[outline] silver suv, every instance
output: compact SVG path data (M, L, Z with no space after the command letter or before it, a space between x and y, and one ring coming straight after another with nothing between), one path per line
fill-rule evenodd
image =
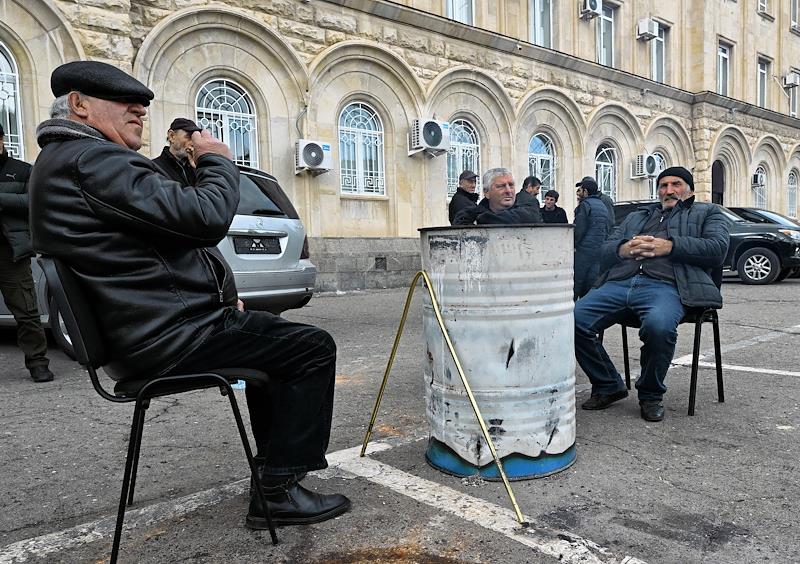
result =
M217 245L233 270L239 297L248 309L269 311L278 315L285 310L303 307L312 298L317 272L315 265L310 261L305 230L293 205L274 177L261 171L240 166L240 202L227 236ZM48 295L44 277L36 261L32 260L32 267L39 307L44 325L50 327L56 342L66 354L73 356L72 346L54 303ZM0 326L14 326L14 319L4 304L0 303ZM58 319L58 323L51 323L51 319Z

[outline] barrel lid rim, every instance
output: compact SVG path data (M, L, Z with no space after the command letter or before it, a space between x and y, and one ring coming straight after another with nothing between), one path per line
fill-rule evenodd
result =
M563 228L563 227L574 228L573 224L539 223L537 224L493 224L471 225L461 225L422 227L417 229L420 233L424 233L432 231L457 230L506 228L552 228L556 227Z

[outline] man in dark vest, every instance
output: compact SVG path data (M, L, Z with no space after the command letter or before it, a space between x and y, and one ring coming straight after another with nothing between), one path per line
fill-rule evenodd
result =
M203 130L195 122L186 118L175 118L171 124L167 134L167 141L168 145L164 147L160 156L151 160L170 178L178 182L183 186L193 186L196 182L193 155L193 147L191 137L194 132Z
M30 259L34 254L32 250L28 220L28 201L27 184L31 169L31 165L11 157L5 149L5 132L0 125L0 245L0 290L6 305L17 323L17 341L25 356L25 365L35 383L52 381L55 375L48 369L47 343L37 306L36 293L31 270Z

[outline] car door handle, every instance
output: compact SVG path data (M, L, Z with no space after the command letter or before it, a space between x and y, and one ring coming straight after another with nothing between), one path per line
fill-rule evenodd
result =
M288 236L287 232L271 230L259 229L231 229L228 231L228 235L243 236L258 236L275 237L282 238Z

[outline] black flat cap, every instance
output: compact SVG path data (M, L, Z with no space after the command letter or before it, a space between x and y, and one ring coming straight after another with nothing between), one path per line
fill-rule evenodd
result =
M459 181L462 180L471 180L477 178L477 174L470 170L464 170L459 176Z
M190 134L196 131L202 131L203 128L199 127L195 122L187 118L177 118L172 121L168 129L175 130L183 130Z
M56 97L62 96L72 91L77 91L89 96L106 100L137 103L147 106L154 97L154 93L143 84L123 71L111 65L96 61L74 61L60 66L55 69L51 77L51 90Z

